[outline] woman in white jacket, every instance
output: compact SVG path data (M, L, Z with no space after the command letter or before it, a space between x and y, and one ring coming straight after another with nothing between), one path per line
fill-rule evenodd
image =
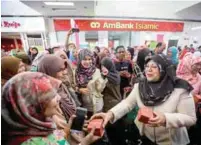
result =
M110 120L112 123L119 119L129 112L137 105L141 108L145 106L152 109L155 115L154 117L149 120L148 124L141 123L136 118L135 122L137 126L142 137L143 145L181 145L185 145L189 143L189 139L187 131L187 127L194 125L196 121L195 108L194 102L193 98L189 94L193 87L186 82L186 81L176 78L175 71L171 64L164 55L160 54L149 58L145 62L145 78L135 85L134 88L128 97L106 113L100 113L93 116L92 118L96 117L100 117L104 118L104 122L103 126L105 127Z
M93 57L93 53L88 49L84 49L80 51L78 57L78 65L76 71L76 76L77 90L81 95L82 107L87 108L88 111L87 116L90 118L93 114L98 112L102 112L103 107L104 103L103 100L103 96L101 93L104 89L106 85L107 81L107 79L104 79L101 74L100 70L96 68L95 63L95 61Z

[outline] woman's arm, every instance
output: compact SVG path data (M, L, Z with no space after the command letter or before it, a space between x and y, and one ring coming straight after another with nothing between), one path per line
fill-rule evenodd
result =
M136 84L131 92L127 98L122 101L110 110L113 113L114 117L113 121L112 121L113 123L117 121L117 120L121 118L126 114L132 110L136 105L137 101L136 100L136 95L139 95L137 94L138 92L138 84Z
M186 92L181 95L180 100L177 107L177 112L173 113L164 113L166 118L166 127L169 128L177 128L185 126L188 127L194 125L196 122L195 106L194 101L191 95L190 96L188 92Z
M70 35L72 35L73 34L72 29L70 29L67 34L66 40L65 43L65 50L68 51L68 47Z

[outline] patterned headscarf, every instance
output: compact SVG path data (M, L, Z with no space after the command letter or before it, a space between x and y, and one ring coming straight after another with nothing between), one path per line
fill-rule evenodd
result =
M76 80L78 87L86 87L88 83L92 78L92 76L96 70L95 61L93 57L93 53L88 49L84 49L80 51L78 57L78 66L76 72ZM85 59L86 55L87 56L91 57L92 61L92 65L89 69L88 67L87 69L82 66L81 61Z
M176 73L177 73L177 77L181 78L187 81L192 85L196 83L197 83L197 82L199 79L199 73L196 74L198 75L194 75L190 72L192 72L192 68L191 68L193 65L201 62L201 57L197 57L193 56L194 55L190 52L189 52L185 54L182 60L180 60L180 63L178 65Z
M55 124L51 122L47 122L44 113L45 105L54 98L57 94L56 92L60 85L60 81L41 73L31 72L25 72L17 75L8 81L3 88L2 93L2 104L1 108L2 112L2 118L5 124L2 127L4 133L11 136L15 135L26 136L45 136L52 132L56 128Z

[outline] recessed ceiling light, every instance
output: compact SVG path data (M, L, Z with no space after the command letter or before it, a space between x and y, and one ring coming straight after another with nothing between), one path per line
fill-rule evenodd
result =
M201 29L201 26L197 26L199 27L194 27L190 29L195 30Z
M45 5L58 6L74 6L74 3L72 2L44 2Z

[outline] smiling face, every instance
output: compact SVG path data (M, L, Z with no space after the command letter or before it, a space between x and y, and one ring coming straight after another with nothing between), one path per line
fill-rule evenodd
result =
M160 71L158 67L157 63L153 62L155 61L150 60L145 66L145 73L146 77L149 82L155 82L159 80L160 78Z
M85 56L85 57L81 62L82 66L85 68L90 68L92 65L92 60L91 56Z

